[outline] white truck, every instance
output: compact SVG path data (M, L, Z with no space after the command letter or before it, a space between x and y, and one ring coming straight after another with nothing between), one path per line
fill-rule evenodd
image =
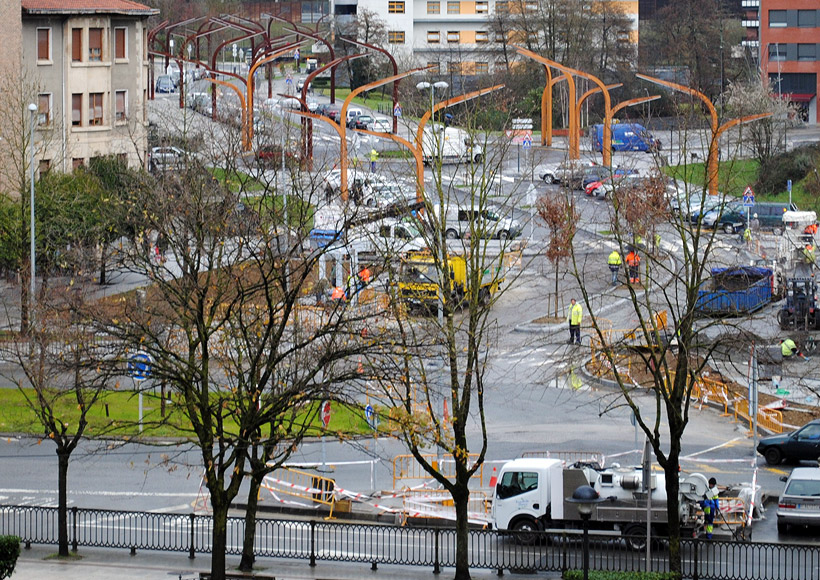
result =
M437 126L431 129L425 129L422 142L423 163L430 166L433 162L450 163L472 163L479 164L483 162L484 156L483 150L474 140L471 134L461 128Z
M565 468L563 460L551 458L522 458L510 461L502 466L493 494L492 517L494 529L518 531L517 539L522 542L533 541L534 537L525 533L557 528L581 528L582 519L575 504L566 501L580 485L590 485L602 497L610 500L596 504L590 519L590 528L619 531L633 549L644 549L646 540L647 502L642 467L623 468L616 466L604 469L593 463L577 463ZM694 531L703 522L698 510L698 503L708 488L707 477L696 473L680 477L680 521L683 529ZM651 472L651 511L652 533L665 536L667 522L665 480L663 472Z

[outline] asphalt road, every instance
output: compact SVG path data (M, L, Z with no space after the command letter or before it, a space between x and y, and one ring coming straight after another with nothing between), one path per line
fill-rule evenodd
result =
M552 273L544 261L535 256L494 308L499 337L491 355L486 390L489 461L502 461L532 450L591 450L603 453L607 463L638 464L642 442L630 421L630 411L619 403L615 392L585 384L576 390L570 379L573 370L580 368L589 351L565 345L566 331L563 325L543 332L520 332L529 321L550 311L545 295L552 286ZM110 446L84 442L74 456L69 475L69 502L75 506L187 512L202 492L200 460L197 452L177 447L160 447L132 444ZM693 409L683 442L683 469L717 477L720 483L752 481L753 463L759 466L758 482L770 493L777 494L783 485L777 479L789 469L771 469L752 453L752 441L746 429L712 408ZM382 438L348 442L306 442L292 460L296 463L327 463L345 488L366 491L392 488L392 458L405 452L398 441ZM56 456L50 441L10 438L0 441L0 455L4 468L0 472L0 504L56 505ZM577 239L586 283L599 313L626 327L632 322L624 294L607 288L608 273L603 266L606 254L600 233L607 228L606 203L576 195L584 226ZM507 157L500 181L505 191L523 200L527 185L518 179L519 159ZM767 521L755 525L755 540L793 540L817 543L810 535L797 531L784 538L775 533L771 509ZM729 264L742 256L732 240L722 240L718 255ZM533 162L559 162L566 153L561 150L537 151ZM322 157L332 159L333 135L317 140ZM375 458L379 460L371 476L370 469L341 464ZM575 281L566 276L560 282L564 298L577 289ZM618 156L622 164L647 161L644 153ZM545 229L534 227L532 248L543 243ZM653 400L638 396L644 412L652 413ZM459 179L455 168L445 168L445 177L453 182ZM175 95L158 101L172 112ZM473 447L480 442L475 425L471 426ZM518 210L517 218L528 219L528 210ZM537 192L545 191L548 187L536 182Z

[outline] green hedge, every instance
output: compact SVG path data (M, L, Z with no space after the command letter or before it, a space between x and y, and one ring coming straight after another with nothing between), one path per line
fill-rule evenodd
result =
M0 580L10 577L15 569L16 563L20 553L20 538L16 536L0 536Z
M678 574L670 572L641 572L637 571L631 572L601 571L590 570L588 574L589 580L681 580ZM563 575L564 580L583 580L583 570L567 570Z

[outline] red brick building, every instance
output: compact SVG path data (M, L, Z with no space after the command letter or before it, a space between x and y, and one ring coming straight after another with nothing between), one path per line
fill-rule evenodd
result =
M761 0L759 17L760 29L760 62L762 74L769 79L773 90L777 93L788 96L789 100L799 107L802 118L810 124L817 124L820 120L818 115L817 96L820 89L820 0Z

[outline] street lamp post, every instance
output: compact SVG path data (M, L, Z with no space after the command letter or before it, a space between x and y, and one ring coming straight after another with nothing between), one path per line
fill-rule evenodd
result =
M445 90L449 87L448 83L441 81L433 83L424 81L417 83L416 88L421 91L430 90L430 108L431 116L433 116L435 111L435 93L437 89ZM437 316L439 327L443 327L443 304L444 298L441 286L443 280L439 280L439 287L438 312ZM442 269L444 266L445 250L443 245L441 249L442 253L441 259ZM434 137L432 142L437 148L442 141L436 141ZM445 208L441 207L439 219L445 214ZM435 131L435 120L433 117L433 134Z
M588 580L589 566L589 538L588 534L590 517L596 504L606 500L599 495L595 489L588 485L582 485L575 489L571 498L567 498L566 501L576 505L579 513L583 521L583 576L584 580Z
M34 165L35 161L34 135L38 110L37 104L32 103L27 106L30 113L30 133L29 137L30 157L30 259L30 279L29 302L29 319L33 320L33 310L35 291L36 268L35 261L35 195L34 183L35 171Z

